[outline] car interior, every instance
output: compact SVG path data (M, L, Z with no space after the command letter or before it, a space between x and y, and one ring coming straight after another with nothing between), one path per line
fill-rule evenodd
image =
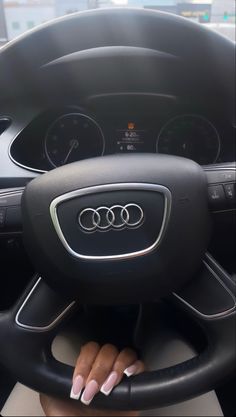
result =
M85 11L53 20L27 32L0 49L0 386L0 415L42 415L37 393L69 399L74 364L79 351L76 339L115 343L120 349L131 345L146 361L149 369L140 375L123 379L108 397L101 394L96 396L93 407L108 410L140 410L143 415L235 415L236 326L235 199L236 168L235 159L235 43L221 35L186 19L167 13L142 9L118 8Z

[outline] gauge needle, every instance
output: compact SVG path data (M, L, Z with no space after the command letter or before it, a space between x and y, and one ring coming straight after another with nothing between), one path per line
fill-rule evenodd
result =
M74 148L76 148L78 146L78 142L77 140L73 140L71 146L72 147L70 147L65 159L62 163L62 164L66 164L67 161L70 155Z

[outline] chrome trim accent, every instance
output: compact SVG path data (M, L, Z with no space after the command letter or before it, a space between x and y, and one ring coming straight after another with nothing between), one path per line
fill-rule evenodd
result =
M74 301L68 305L56 319L47 326L38 327L36 326L32 326L24 324L19 321L19 317L21 313L31 296L42 279L41 277L40 277L35 284L31 290L20 308L17 313L15 318L15 322L18 326L28 330L31 330L37 332L44 332L52 330L75 304L76 302Z
M144 213L142 207L137 204L129 203L130 204L126 204L126 205L123 209L122 208L121 217L124 218L125 224L130 227L135 227L140 226L144 218ZM133 223L129 221L130 219L130 214L128 210L128 218L126 221L123 214L129 207L136 207L140 213L140 217L138 221L134 222ZM111 209L115 208L117 206L112 206ZM113 226L116 227L118 226Z
M228 293L231 297L233 299L234 305L233 307L229 309L219 313L213 314L206 314L202 313L190 304L183 298L180 296L175 292L172 293L177 299L191 310L198 316L204 319L214 319L226 316L230 314L235 311L236 311L236 299L235 297L216 273L207 263L207 262L203 260L204 264L211 273Z
M11 153L11 148L13 144L18 137L24 129L23 127L13 138L10 143L8 149L8 155L11 161L16 165L22 168L33 172L40 173L45 173L49 171L43 170L42 170L22 164L13 158L12 154Z
M209 262L208 265L208 266L214 270L215 267L224 277L229 283L234 285L235 286L236 286L236 282L232 279L231 275L225 270L209 252L206 252L205 255L206 260ZM214 272L217 273L217 271Z
M136 204L130 203L123 206L117 204L110 207L102 206L96 208L88 207L84 209L79 213L78 218L78 222L82 230L87 231L85 232L102 231L109 230L113 228L116 229L122 228L126 226L129 227L135 227L141 225L144 218L144 214L142 208ZM128 209L131 207L134 207L139 210L140 215L138 220L134 222L130 222L130 213ZM89 227L83 224L83 217L87 213L91 213L90 218L91 224ZM106 224L102 226L101 223L102 218L100 214L101 210L106 212ZM119 209L120 213L120 223L115 223L116 219L116 216L113 209Z
M50 213L53 225L61 242L67 251L74 257L87 260L104 260L127 259L145 255L157 248L161 242L167 227L171 209L171 193L169 189L161 185L145 183L117 183L113 184L107 184L89 187L77 190L61 195L53 200L50 205ZM84 255L73 250L69 245L65 238L61 229L57 214L57 206L61 203L67 200L73 199L73 198L86 195L101 192L114 191L116 190L142 190L159 192L164 194L164 210L162 223L160 232L155 242L150 246L142 250L133 252L116 255L102 256L96 256Z

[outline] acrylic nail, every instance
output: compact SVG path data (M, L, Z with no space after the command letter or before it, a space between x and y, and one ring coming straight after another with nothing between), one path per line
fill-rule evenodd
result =
M104 384L102 386L100 390L101 392L102 393L107 396L110 394L118 380L118 373L114 371L112 372L111 372Z
M86 405L89 405L93 399L96 394L98 393L99 389L98 383L94 380L91 380L86 386L83 393L81 398L81 402Z
M70 395L70 398L77 400L80 398L81 392L84 385L84 380L82 376L80 375L79 375L75 377L73 383Z
M132 375L136 374L136 373L138 369L138 365L136 364L134 364L129 367L125 369L124 374L128 377L132 376Z

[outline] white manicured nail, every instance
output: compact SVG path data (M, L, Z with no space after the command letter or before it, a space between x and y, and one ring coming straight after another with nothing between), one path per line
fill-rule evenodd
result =
M85 405L89 405L93 399L95 395L99 392L99 388L98 384L95 380L91 380L86 386L83 393L81 398L81 402Z
M81 375L77 375L79 376L76 376L73 382L72 389L71 388L70 398L76 400L78 400L80 397L82 389L84 384L84 380L82 376Z
M124 374L128 377L132 376L133 375L137 372L138 368L138 365L136 364L134 364L129 367L125 369Z
M100 390L101 392L102 393L107 396L110 394L114 387L117 382L118 378L118 373L114 371L112 372L111 372L104 384L102 386Z

